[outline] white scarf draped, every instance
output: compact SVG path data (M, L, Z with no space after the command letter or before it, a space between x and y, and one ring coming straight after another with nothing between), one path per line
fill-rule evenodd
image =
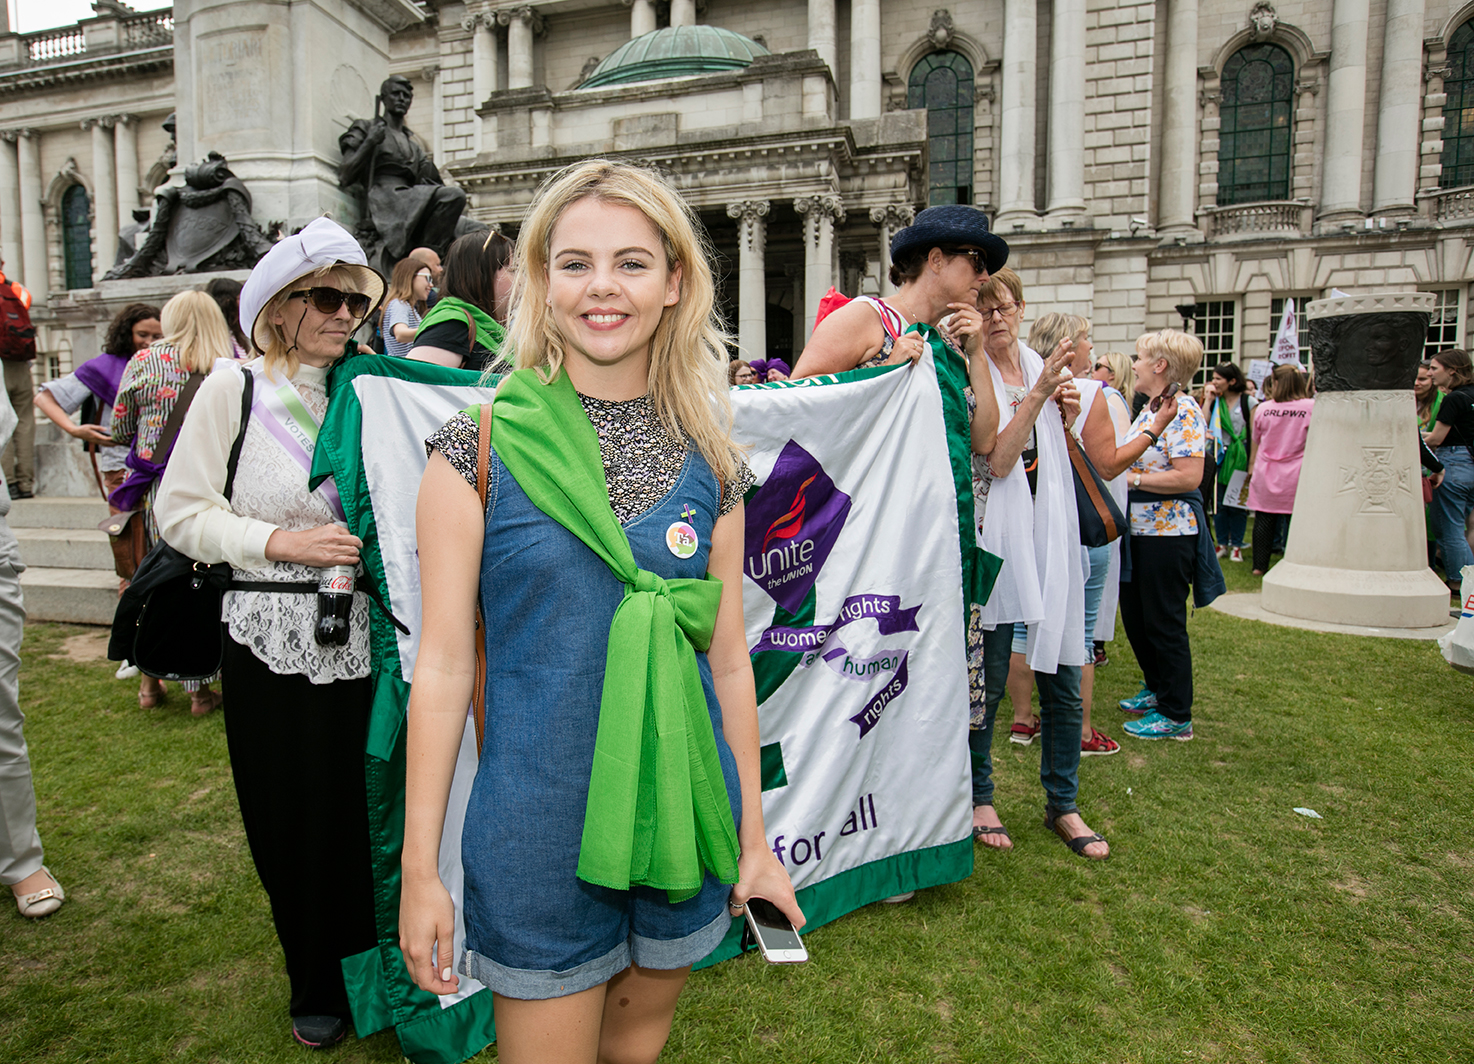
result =
M1096 621L1095 630L1091 637L1095 641L1106 642L1114 639L1116 614L1119 603L1120 552L1127 539L1124 528L1121 537L1109 544L1110 554L1109 568ZM1117 447L1122 445L1124 433L1111 415L1106 388L1101 381L1077 379L1076 384L1080 391L1081 409L1075 424L1077 440L1081 435L1094 402L1098 397L1102 404L1102 413L1112 425L1114 439ZM1114 479L1106 482L1111 495L1123 516L1129 517L1127 474L1123 472Z
M1003 558L1003 565L989 601L982 609L982 627L992 629L1003 623L1022 622L1028 626L1027 664L1036 672L1056 673L1059 665L1084 665L1084 585L1077 510L1059 406L1051 399L1046 401L1034 427L1038 450L1037 492L1032 498L1022 460L1004 475L993 478L982 528L981 546ZM1012 419L1012 405L999 370L990 358L988 363L998 405L1000 434ZM1020 341L1019 358L1025 388L1031 388L1043 370L1043 358Z

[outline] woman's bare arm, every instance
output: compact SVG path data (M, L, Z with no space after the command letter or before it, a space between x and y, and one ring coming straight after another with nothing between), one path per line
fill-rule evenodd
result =
M1084 450L1101 477L1111 481L1131 467L1152 445L1151 439L1143 434L1117 447L1115 429L1105 402L1095 402L1091 407L1082 436ZM1162 406L1152 421L1151 428L1159 437L1177 410L1175 400Z
M420 345L413 348L408 352L407 357L416 360L424 361L453 368L461 368L465 360L460 354L438 347L427 345Z
M849 371L878 354L882 349L885 332L875 308L858 301L852 301L827 316L814 331L793 369L790 380Z
M754 680L742 615L742 554L745 510L741 504L718 520L713 530L708 572L723 581L722 596L708 658L722 715L724 736L736 760L741 792L741 806L739 880L730 897L734 904L743 904L752 896L764 897L781 909L798 928L806 921L797 903L788 874L767 844L762 808L760 766L760 742Z
M421 585L421 633L407 717L405 816L399 941L412 979L424 990L439 994L453 993L458 981L451 973L454 920L453 904L438 875L439 847L452 778L473 691L475 666L475 615L484 527L478 494L438 451L431 454L417 500L416 525Z

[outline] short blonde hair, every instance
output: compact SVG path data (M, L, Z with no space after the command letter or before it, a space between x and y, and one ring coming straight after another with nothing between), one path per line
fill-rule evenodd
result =
M1096 361L1105 363L1110 367L1115 387L1128 398L1135 392L1135 375L1130 356L1120 351L1110 351L1098 356Z
M989 280L980 287L978 294L978 305L981 306L984 301L991 299L1001 302L1013 301L1021 303L1024 301L1022 281L1019 275L1010 267L1004 267L990 274Z
M1076 342L1089 333L1091 326L1089 320L1078 315L1055 312L1050 312L1043 315L1033 323L1028 335L1028 346L1041 356L1048 357L1057 347L1062 340L1069 339Z
M274 324L273 317L285 305L291 292L322 285L336 286L346 293L362 292L359 275L355 269L340 263L320 268L294 279L269 299L259 315L260 324L267 329L271 338L264 351L265 368L270 375L280 371L288 378L294 377L299 365L294 342L288 339L280 326Z
M548 304L551 237L560 216L572 205L588 197L637 209L661 236L668 269L682 268L678 302L664 309L651 341L648 385L651 401L665 428L678 438L688 436L722 482L730 483L738 472L731 438L732 413L726 381L728 336L717 314L709 245L692 210L678 193L653 170L599 158L572 164L551 176L539 189L518 234L509 341L518 369L535 368L545 380L554 380L566 357L566 344Z
M1199 339L1178 329L1167 328L1156 332L1143 334L1137 341L1137 349L1153 360L1164 359L1168 364L1168 378L1186 388L1201 365L1204 357L1204 349Z
M217 359L232 357L233 351L231 333L220 307L208 293L198 290L187 290L174 295L162 308L160 320L163 334L162 343L174 348L179 355L182 368L191 373L209 373Z

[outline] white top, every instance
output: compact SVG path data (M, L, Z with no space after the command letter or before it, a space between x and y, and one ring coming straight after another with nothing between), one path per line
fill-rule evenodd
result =
M335 515L320 493L307 491L305 474L254 416L246 431L231 502L223 496L230 451L239 428L244 371L241 365L221 362L199 388L160 486L154 509L162 537L177 550L204 563L230 562L237 579L286 582L317 581L319 570L302 564L266 561L265 544L274 530L301 531L335 521ZM231 591L224 598L224 617L230 636L279 674L301 673L315 684L369 675L368 605L366 595L354 595L347 646L321 648L313 638L317 603L315 594ZM320 421L327 407L326 370L302 365L292 381L307 408Z

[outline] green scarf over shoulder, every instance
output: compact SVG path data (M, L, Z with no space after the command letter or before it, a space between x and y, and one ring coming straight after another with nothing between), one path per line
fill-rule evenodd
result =
M723 584L715 578L666 580L636 565L628 538L611 508L597 434L564 371L548 385L531 369L514 372L501 382L491 409L491 445L533 504L588 546L626 587L610 628L597 735L577 873L583 881L620 890L637 884L667 891L672 903L696 895L708 869L726 884L737 882L738 839L695 655L710 646Z
M476 344L495 355L500 351L505 335L505 329L482 309L474 304L453 296L442 296L421 320L416 332L417 339L428 327L448 321L464 324L474 325Z

